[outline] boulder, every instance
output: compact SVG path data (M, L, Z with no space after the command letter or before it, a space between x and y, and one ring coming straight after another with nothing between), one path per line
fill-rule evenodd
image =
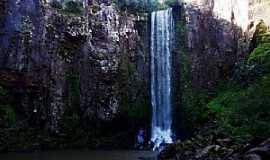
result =
M165 147L165 149L161 151L159 155L158 154L158 159L161 160L176 160L176 153L177 155L176 146L174 145L167 145L169 146Z
M256 147L251 149L247 151L244 157L251 160L269 160L270 158L270 138L268 139Z

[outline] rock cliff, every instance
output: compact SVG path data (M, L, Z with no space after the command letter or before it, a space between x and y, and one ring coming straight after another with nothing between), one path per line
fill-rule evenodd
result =
M248 52L248 47L255 29L256 24L263 19L269 26L269 9L270 1L268 0L257 1L251 0L228 0L184 0L187 23L187 43L188 53L187 53L191 69L191 80L196 88L210 88L215 85L216 80L227 79L231 74L231 69L238 61L246 56Z
M150 117L147 112L148 108L148 45L148 27L146 21L142 21L136 16L118 10L110 0L106 1L94 0L72 3L73 6L67 6L58 1L30 0L5 0L0 2L1 9L0 30L0 85L9 93L1 100L0 105L10 105L18 115L17 119L24 121L26 126L41 128L50 133L63 133L63 127L67 121L78 120L83 129L90 133L98 132L99 123L108 123L124 115L130 116L133 114L129 110L136 112L145 112L143 116L134 119L134 129L140 125L146 124L145 117ZM129 122L125 129L130 129Z
M111 0L84 0L67 3L62 0L0 0L0 113L15 113L15 126L41 130L45 133L61 136L68 139L76 130L76 134L93 140L97 137L111 137L118 139L123 137L134 136L134 131L139 127L149 128L150 123L149 72L150 34L147 14L135 15L125 11L120 11ZM172 56L173 76L173 95L174 117L182 117L182 108L178 107L184 102L193 100L183 98L190 84L197 90L212 89L219 80L228 80L232 75L232 69L239 61L247 56L251 40L257 23L263 20L270 26L270 0L183 0L184 5L173 7L176 23L176 46ZM8 133L17 133L12 130L0 130L0 135L10 135ZM6 128L4 120L0 118L0 127ZM179 121L174 121L174 127L181 126ZM40 134L30 130L31 135ZM6 138L0 138L0 142L13 136ZM28 129L27 132L22 137L28 137ZM119 121L124 126L119 126Z

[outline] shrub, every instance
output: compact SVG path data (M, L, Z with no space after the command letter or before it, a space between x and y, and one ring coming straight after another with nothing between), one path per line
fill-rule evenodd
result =
M16 120L16 116L15 111L13 107L9 105L0 105L0 125L9 126L11 126L15 124Z
M244 86L249 84L250 83L254 82L258 77L261 77L270 73L270 33L264 29L257 29L257 40L255 41L259 42L248 57L247 61L243 61L239 63L236 67L234 77L234 79Z
M178 1L176 0L167 0L164 2L166 6L174 6L178 4Z
M261 44L256 48L254 50L249 57L248 62L250 63L254 62L258 65L262 65L260 66L268 68L270 67L270 40L269 43L265 43Z
M270 34L269 30L267 26L264 22L265 21L260 21L262 22L259 22L256 26L255 32L252 39L250 46L250 52L251 52L257 47L261 44L265 43L269 43L270 41Z
M52 1L50 4L51 7L58 9L62 9L62 4L60 2L56 1Z
M176 0L165 0L163 4L162 4L157 1L139 0L118 0L118 1L114 3L122 10L127 10L132 13L136 13L143 12L143 13L147 12L151 12L155 10L160 10L168 8L170 6L177 5L178 3L178 1Z
M77 133L75 132L80 131L80 126L81 126L80 122L80 118L78 114L76 113L65 113L62 120L61 121L62 127L66 133L72 134L70 135Z
M229 83L228 88L222 92L214 99L208 104L209 109L215 113L221 128L224 128L230 135L243 137L244 136L256 136L267 137L270 133L270 98L270 76L264 76L248 87L244 88L235 84Z
M263 21L261 21L256 27L256 31L255 31L251 46L255 46L250 55L248 59L248 63L256 63L257 65L261 65L264 67L270 67L270 33L267 27Z
M240 62L236 67L235 73L232 81L227 83L223 89L218 91L218 96L211 101L208 105L209 109L215 114L221 128L225 129L229 135L233 135L235 137L255 136L266 137L270 135L270 65L270 34L266 26L262 20L256 27L256 30L251 45L251 53L246 61Z
M247 63L244 61L236 65L233 78L233 80L243 87L247 87L250 84L254 82L257 78L262 76L266 74L267 72L267 68L261 66L254 62Z
M70 1L65 3L65 6L64 10L69 13L80 14L83 12L83 6L82 2L74 1Z
M0 96L5 96L7 93L5 89L1 86L0 87Z
M78 108L80 105L80 75L75 73L67 73L65 76L67 87L67 105L68 105L70 109L78 110Z
M100 9L100 6L95 4L93 4L91 8L92 8L93 13L97 13Z
M148 120L148 118L150 114L150 112L148 104L146 102L136 103L132 103L128 98L123 96L122 98L121 96L120 106L119 111L120 109L120 114L124 115L130 119L131 119L135 122L136 121L144 120Z

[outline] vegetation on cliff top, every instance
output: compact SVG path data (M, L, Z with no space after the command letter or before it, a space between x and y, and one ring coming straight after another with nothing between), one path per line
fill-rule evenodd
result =
M77 14L79 15L83 13L83 3L79 1L66 1L63 3L56 1L52 1L50 4L50 6L54 8L63 12L64 13L68 13Z
M138 13L142 12L142 13L155 11L156 10L160 10L165 9L171 6L174 6L178 4L178 1L176 0L166 0L162 3L161 3L157 0L119 0L114 2L119 8L119 9L128 11L134 13Z

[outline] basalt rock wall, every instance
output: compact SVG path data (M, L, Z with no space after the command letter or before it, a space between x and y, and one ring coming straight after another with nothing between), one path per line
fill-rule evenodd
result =
M248 53L249 44L252 38L256 25L261 19L269 25L269 9L270 1L268 0L257 1L253 0L248 1L244 0L225 1L221 0L185 0L184 3L186 15L187 52L188 62L190 65L190 78L194 87L198 89L206 89L213 88L218 80L227 80L232 74L232 68L242 59L246 57Z
M49 133L62 134L64 123L75 119L87 133L98 135L98 123L109 123L126 115L135 118L130 111L144 115L135 120L134 128L146 124L145 118L150 117L148 110L149 97L148 92L149 58L148 47L149 41L148 36L147 15L137 16L118 10L110 0L106 1L93 0L83 1L79 13L74 13L60 7L61 2L53 4L49 1L39 0L5 0L0 2L0 74L0 85L6 94L1 97L0 106L10 106L16 114L16 121L21 120L30 128L39 128ZM131 123L127 123L129 129Z

